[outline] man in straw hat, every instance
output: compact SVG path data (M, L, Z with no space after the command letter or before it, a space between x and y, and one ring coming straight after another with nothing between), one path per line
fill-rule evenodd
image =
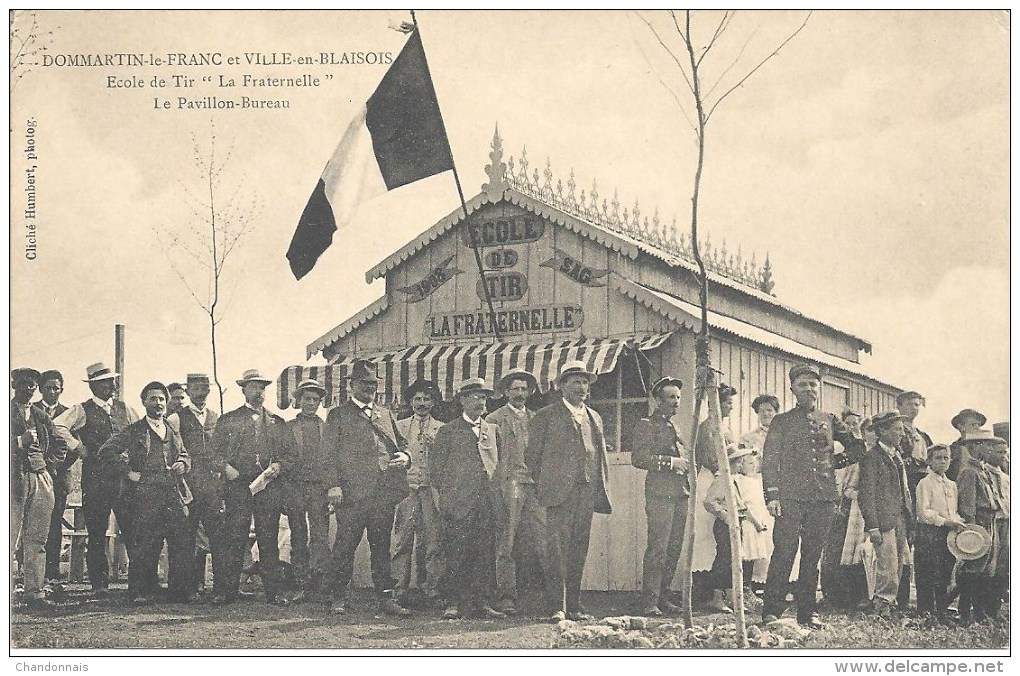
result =
M158 589L156 571L164 540L167 545L169 565L169 593L172 600L186 602L192 599L190 570L193 557L193 542L188 536L187 505L192 499L180 479L190 468L191 462L179 433L164 419L170 394L162 382L152 381L143 388L140 397L146 412L145 417L109 439L99 450L100 460L122 476L125 481L123 513L129 517L130 529L127 542L130 560L128 589L132 602L138 604L149 603Z
M285 424L293 436L295 448L295 462L293 470L283 478L284 512L288 518L291 541L291 560L298 589L297 599L304 597L305 593L320 591L329 555L329 514L327 494L330 474L328 459L323 446L324 420L317 414L327 390L314 379L306 379L298 384L295 393L300 410L296 417Z
M996 619L1008 585L1009 567L1009 517L1006 497L1003 493L996 471L999 449L1007 443L986 430L977 430L964 436L962 440L968 456L961 467L956 481L958 489L958 511L966 522L982 527L990 536L990 546L983 556L963 562L957 578L960 594L960 620L968 624L972 620Z
M433 606L440 604L439 591L444 564L441 543L441 524L436 497L429 479L429 456L436 436L443 423L432 416L434 408L442 400L434 381L421 379L411 384L404 393L404 400L412 408L412 416L397 421L397 428L408 441L407 451L410 457L410 466L407 471L409 494L396 508L393 551L391 565L396 578L395 591L401 603L405 603L412 586L412 560L415 550L415 542L425 558L417 557L418 565L424 567L424 580L421 575L422 570L417 570L426 604Z
M681 610L669 600L669 586L675 574L681 551L688 506L690 483L688 454L671 419L678 412L683 384L681 380L667 376L652 384L651 393L655 401L655 410L647 418L643 418L635 425L630 447L633 466L647 471L645 479L645 509L647 520L647 543L643 561L642 592L642 614L647 616L676 615Z
M138 414L123 402L114 398L118 374L103 363L99 362L87 367L85 381L93 394L91 398L68 409L54 420L55 429L69 450L79 452L82 458L82 506L87 533L86 559L88 574L93 591L100 596L107 594L109 585L109 565L107 557L107 534L111 513L115 514L125 537L130 538L130 524L123 518L120 499L122 479L118 474L110 475L109 468L99 463L98 452L100 447L115 434L123 431L131 424L139 420Z
M773 537L774 547L769 566L764 597L763 619L769 621L781 615L784 609L786 589L798 547L801 554L798 580L796 586L798 623L809 628L824 627L816 613L816 596L818 581L818 563L836 513L836 504L839 498L835 478L835 470L858 461L864 453L864 446L857 430L851 430L834 415L817 409L821 380L819 372L813 365L801 364L790 368L789 378L796 403L795 408L774 417L764 444L761 473L769 512L776 519ZM837 456L834 452L834 440L843 444L845 452Z
M353 575L355 553L366 531L370 549L372 577L381 613L399 617L409 616L411 612L397 603L391 571L391 533L396 505L408 495L406 471L410 463L406 439L400 432L390 411L375 401L379 380L374 364L360 359L353 364L349 378L351 398L329 411L326 420L324 442L330 471L328 497L336 510L337 534L332 554L330 578L325 584L332 599L331 610L332 614L345 614L349 603L350 585Z
M959 470L965 459L966 450L963 441L964 437L983 428L987 421L986 416L975 409L965 408L958 412L951 420L951 425L959 432L960 436L950 444L951 457L950 466L945 475L955 482Z
M500 380L496 389L497 393L507 398L507 403L487 416L486 420L499 428L500 458L496 468L497 495L496 508L497 537L495 563L497 607L501 612L512 615L517 613L518 587L515 550L523 546L527 548L525 553L543 568L548 567L545 539L546 517L545 510L536 502L534 480L524 457L529 437L529 426L534 414L525 407L526 400L537 390L537 379L523 369L506 373Z
M438 492L446 565L443 587L443 594L448 604L443 618L457 620L465 609L480 617L501 618L506 616L493 608L489 597L495 586L495 504L498 487L495 477L499 453L496 426L483 420L487 398L494 393L481 378L472 378L462 383L456 395L463 410L462 416L443 426L439 431L433 444L430 460L430 480Z
M908 523L913 521L913 504L904 463L898 448L904 433L904 417L896 411L887 411L874 416L872 420L878 441L860 460L860 476L858 486L858 499L865 530L875 550L877 565L874 607L880 617L889 618L897 601L903 568L909 564Z
M23 552L24 598L28 605L34 607L48 606L44 588L46 561L45 547L54 503L54 487L51 471L63 461L66 449L55 433L52 422L42 409L31 404L41 374L32 368L16 368L11 373L11 381L14 394L11 403L10 433L11 445L11 510L10 514L11 536L10 544L12 555L20 546Z
M237 382L245 398L245 405L222 415L216 425L211 442L211 451L223 480L224 518L220 535L225 558L224 564L214 571L214 604L227 604L237 600L245 553L249 546L249 533L253 516L259 552L260 570L268 603L285 606L289 601L282 591L283 578L278 542L282 504L282 488L277 478L288 473L294 464L294 441L282 418L264 409L265 389L272 381L257 369L248 369ZM264 488L252 494L253 482L261 477L268 482Z
M562 397L537 412L530 424L526 463L534 476L537 502L547 509L547 543L550 565L545 574L554 619L588 620L592 617L580 606L580 586L588 549L593 513L612 513L608 492L608 471L603 423L598 413L584 404L597 374L590 372L582 361L567 361L561 368L555 383Z

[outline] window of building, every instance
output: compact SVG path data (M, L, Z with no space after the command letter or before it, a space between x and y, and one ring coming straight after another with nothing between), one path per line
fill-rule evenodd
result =
M648 360L642 357L635 358L634 354L623 354L619 359L613 372L601 375L591 389L588 404L599 413L603 420L606 441L609 453L630 452L626 445L636 422L649 414L649 399L646 393L651 385L651 365Z

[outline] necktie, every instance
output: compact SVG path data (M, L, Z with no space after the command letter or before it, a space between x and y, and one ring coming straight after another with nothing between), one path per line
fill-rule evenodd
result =
M420 444L424 446L425 438L425 419L419 419L419 424L418 439Z

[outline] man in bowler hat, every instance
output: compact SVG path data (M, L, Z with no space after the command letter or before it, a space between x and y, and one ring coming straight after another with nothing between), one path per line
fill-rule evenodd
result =
M379 381L374 364L360 359L353 364L349 378L351 398L329 411L324 430L324 443L330 475L327 496L336 511L337 533L332 556L330 578L325 584L332 597L331 610L332 614L345 614L349 603L349 589L353 574L355 552L366 531L370 549L373 584L378 596L380 612L403 618L412 614L396 601L391 570L391 533L396 505L408 495L406 471L410 463L406 441L389 409L375 402Z

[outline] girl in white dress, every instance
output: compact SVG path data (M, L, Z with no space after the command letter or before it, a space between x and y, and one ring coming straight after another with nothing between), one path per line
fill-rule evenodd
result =
M772 534L774 519L766 508L760 466L760 450L755 448L753 453L745 457L739 467L739 473L733 478L747 506L748 512L754 518L745 520L742 524L742 532L743 560L750 563L751 572L750 579L744 581L755 592L763 588L773 547Z

